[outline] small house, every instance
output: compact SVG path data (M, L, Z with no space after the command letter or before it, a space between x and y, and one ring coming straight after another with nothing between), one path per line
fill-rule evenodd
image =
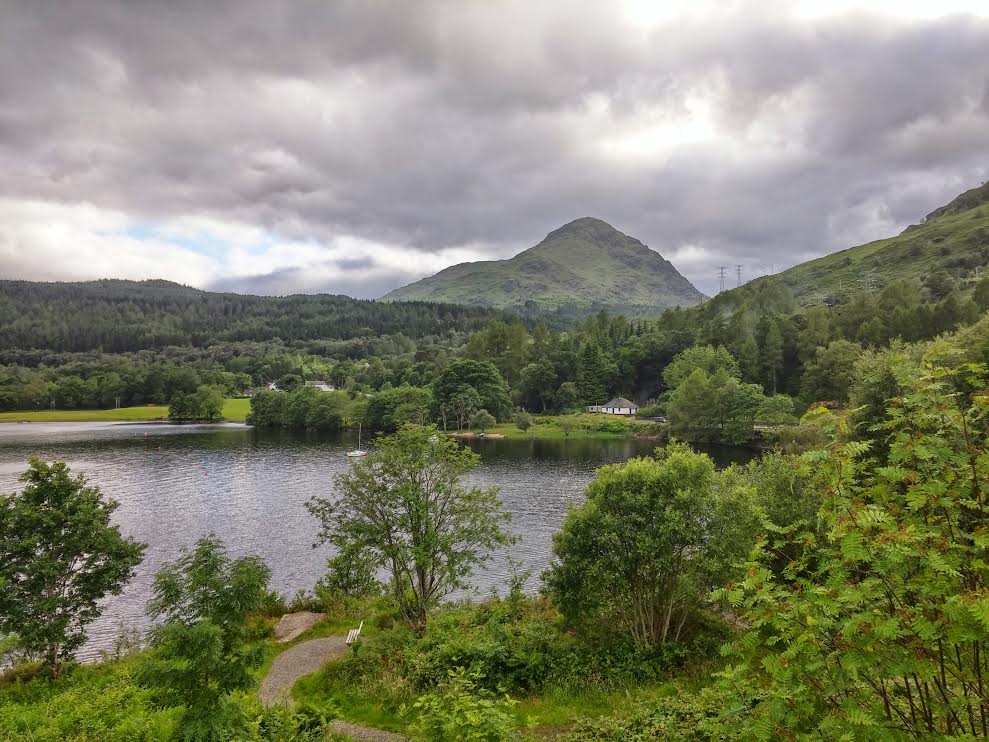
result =
M335 386L322 380L314 380L310 381L306 381L305 384L306 387L314 388L321 392L330 392L335 391Z
M591 405L587 407L587 412L592 413L601 413L604 409L604 405Z
M625 398L619 397L607 402L603 407L602 412L606 414L619 415L625 415L629 416L636 415L638 411L638 405Z

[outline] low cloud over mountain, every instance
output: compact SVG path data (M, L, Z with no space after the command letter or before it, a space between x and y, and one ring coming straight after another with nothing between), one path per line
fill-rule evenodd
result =
M989 25L984 3L940 2L934 15L908 15L900 3L859 3L864 12L814 2L652 3L573 3L195 2L137 3L102 0L84 3L16 0L5 5L0 37L0 275L21 278L164 277L202 286L268 293L328 291L369 297L463 261L508 257L578 215L595 214L657 249L706 294L717 289L716 266L742 264L747 277L896 231L989 175Z

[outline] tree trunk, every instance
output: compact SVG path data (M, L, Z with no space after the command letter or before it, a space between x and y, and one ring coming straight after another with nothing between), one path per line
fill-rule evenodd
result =
M48 673L52 679L57 679L61 672L62 667L59 658L59 644L52 644L46 649L45 663Z

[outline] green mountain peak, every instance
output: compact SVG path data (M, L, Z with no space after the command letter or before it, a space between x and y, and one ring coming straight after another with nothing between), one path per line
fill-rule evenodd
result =
M387 294L384 300L423 300L478 305L514 310L567 311L583 315L606 307L633 316L652 314L669 307L695 305L704 299L703 295L662 256L638 240L622 233L603 220L591 217L581 217L552 231L538 244L509 259L460 264Z

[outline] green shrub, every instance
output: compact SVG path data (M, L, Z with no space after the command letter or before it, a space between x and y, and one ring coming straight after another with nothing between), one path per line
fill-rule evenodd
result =
M173 738L180 709L161 710L153 703L152 692L136 685L133 675L134 662L115 662L102 665L73 668L56 682L41 677L0 688L0 740L30 740L34 742L133 742L148 740L167 740Z
M666 405L658 402L654 402L645 405L639 408L638 415L640 417L656 417L665 415L666 409Z
M248 642L258 642L272 637L274 628L274 620L264 615L251 615L246 620L245 632Z
M252 742L318 742L325 739L331 721L339 715L337 709L331 705L316 706L312 704L305 703L291 707L279 704L266 707L256 706L251 715L254 719L246 725L245 733L237 738Z
M507 742L518 739L515 721L510 711L517 702L505 695L499 696L485 689L481 683L483 676L476 672L470 672L458 667L449 671L447 680L433 692L425 694L414 703L411 710L416 719L412 726L415 733L423 742Z
M281 616L288 611L288 607L284 598L275 591L269 591L265 597L263 604L258 611L259 614L271 617Z
M431 691L446 682L450 668L462 668L478 676L487 691L505 690L518 695L542 694L550 690L566 692L622 688L664 677L671 669L682 666L686 661L710 656L725 634L706 623L702 639L685 645L649 648L638 646L624 635L609 635L598 638L576 636L562 630L559 614L546 600L517 599L495 599L479 605L454 606L438 612L423 637L417 637L404 627L383 631L361 643L357 650L336 664L332 671L335 682L355 685L371 682L375 675L394 673L404 679L409 695Z
M563 742L653 742L659 740L670 742L711 742L735 739L736 735L720 718L718 699L713 697L710 690L705 689L699 693L692 693L680 690L676 695L664 698L652 707L643 706L626 715L578 722L574 730L563 737Z
M582 427L588 431L609 433L616 434L627 434L630 429L630 424L623 420L602 418L602 419L592 421L585 423Z

